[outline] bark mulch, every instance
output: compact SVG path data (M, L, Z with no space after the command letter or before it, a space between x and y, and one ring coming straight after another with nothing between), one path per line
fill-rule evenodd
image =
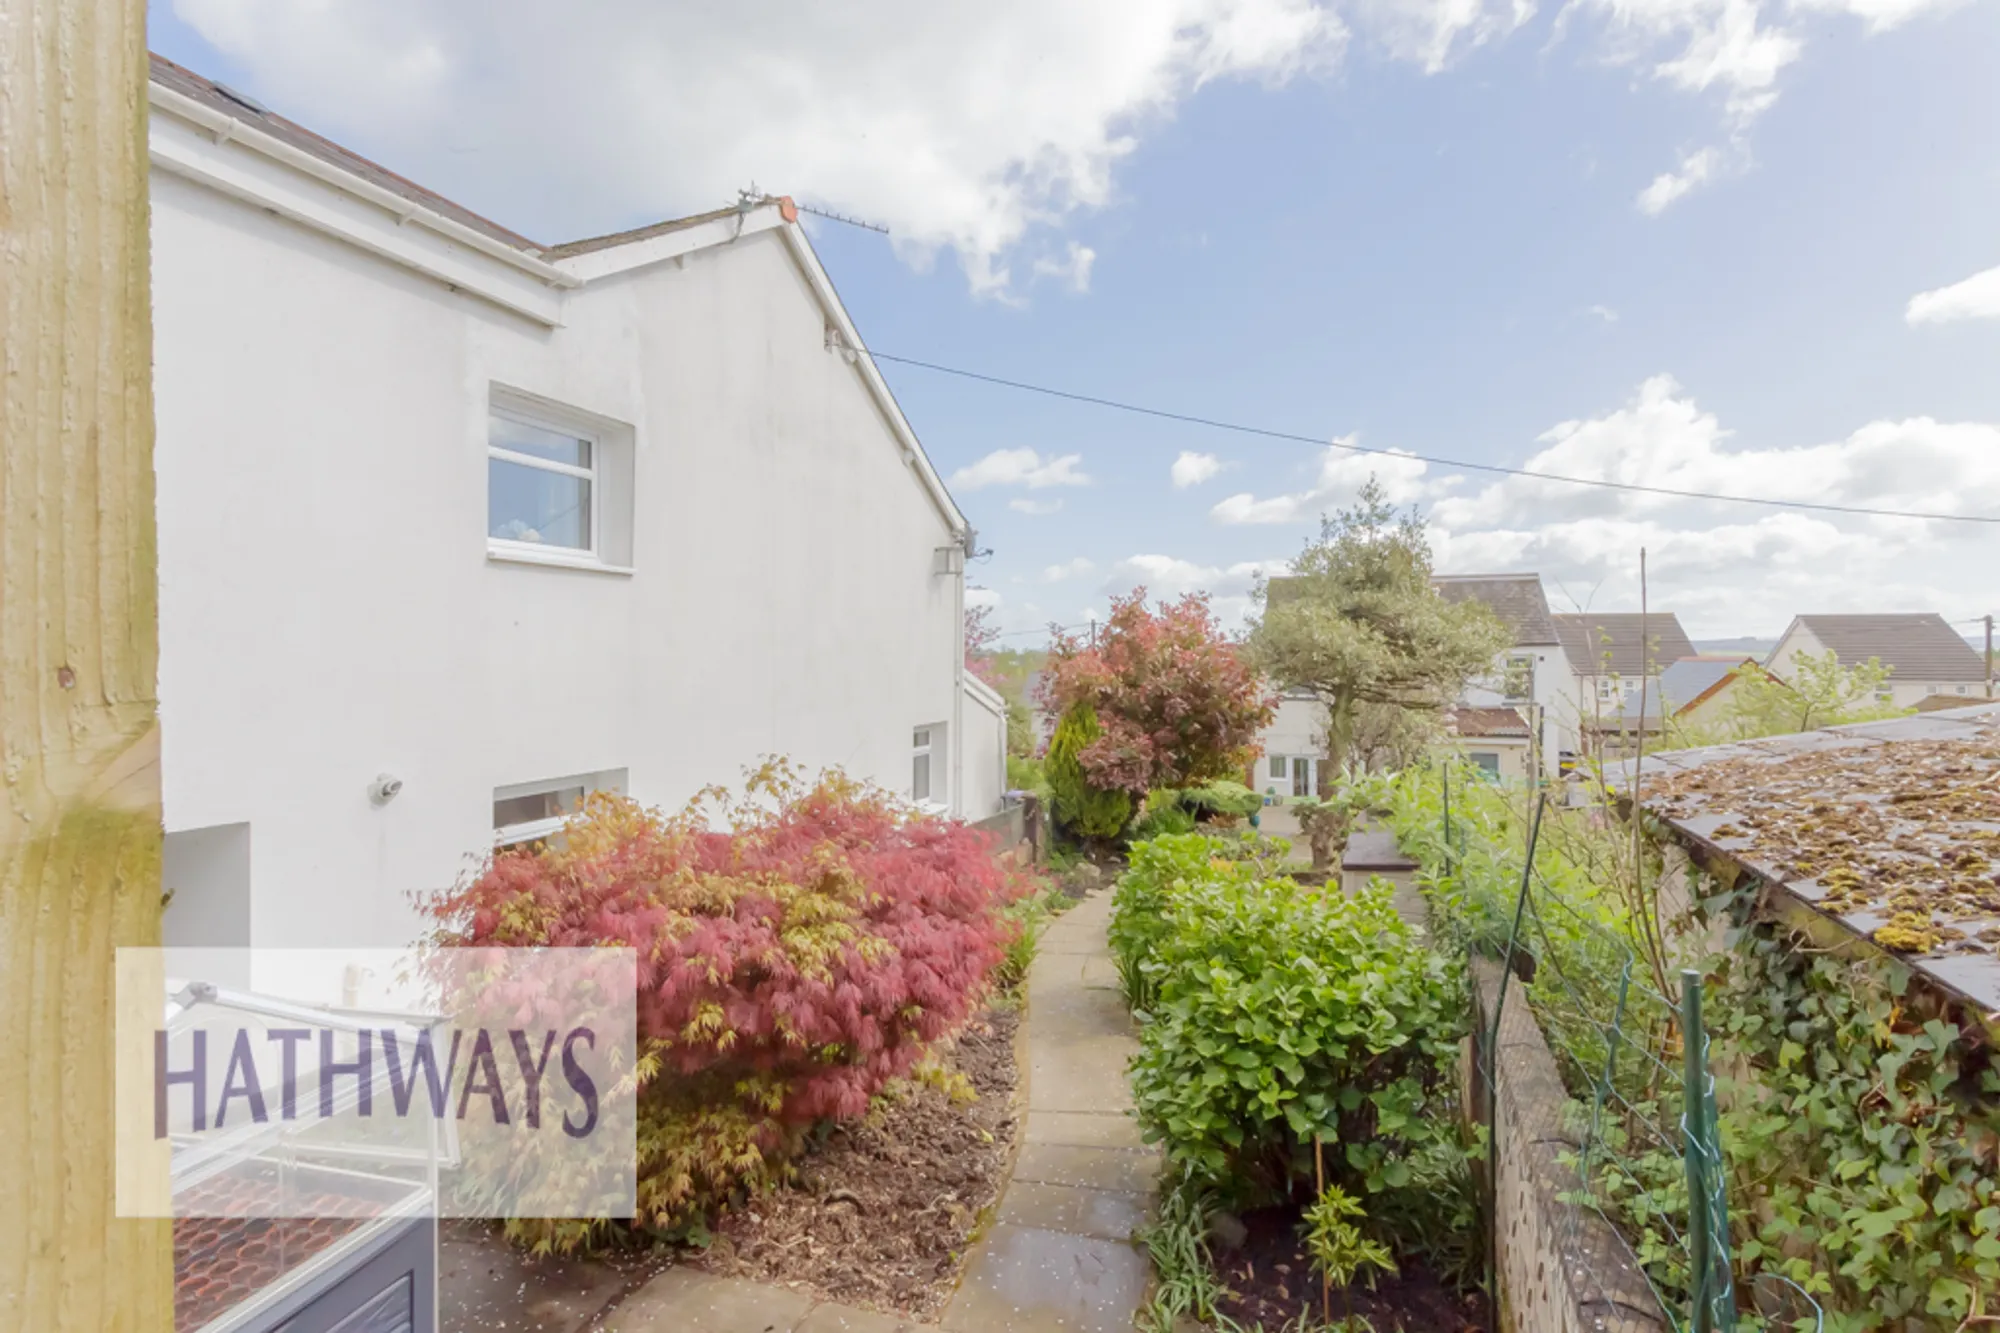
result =
M864 1121L835 1128L801 1157L790 1185L749 1201L719 1221L712 1245L695 1261L712 1272L808 1288L839 1302L924 1317L939 1314L955 1287L970 1239L984 1223L1004 1184L1018 1129L1013 1041L1020 1014L1014 1010L990 1009L974 1020L957 1038L944 1063L968 1077L979 1098L967 1105L930 1086L914 1088L876 1108Z

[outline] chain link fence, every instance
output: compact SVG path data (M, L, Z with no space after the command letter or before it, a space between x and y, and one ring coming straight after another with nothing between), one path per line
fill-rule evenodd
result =
M1442 837L1423 859L1450 943L1498 960L1497 980L1492 965L1473 964L1481 1030L1474 1044L1477 1076L1485 1090L1491 1191L1498 1207L1504 1181L1519 1182L1522 1164L1504 1156L1554 1151L1535 1179L1555 1182L1533 1206L1572 1300L1608 1327L1658 1327L1660 1315L1675 1333L1731 1333L1739 1329L1820 1327L1819 1309L1802 1291L1759 1293L1742 1314L1730 1257L1729 1204L1701 975L1666 964L1667 953L1628 908L1644 899L1607 882L1604 865L1577 874L1576 856L1550 856L1548 832L1603 848L1617 835L1600 812L1552 809L1544 792L1500 826L1474 812L1452 810L1452 786L1480 780L1448 766L1443 773ZM1543 1042L1559 1079L1540 1127L1503 1133L1500 1091L1510 1076L1533 1096L1532 1047ZM1511 1009L1532 1015L1532 1032L1502 1033ZM1629 1245L1630 1260L1604 1251ZM1658 1313L1644 1311L1648 1292Z

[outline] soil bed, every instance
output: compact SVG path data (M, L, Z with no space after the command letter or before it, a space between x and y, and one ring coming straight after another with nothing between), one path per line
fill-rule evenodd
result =
M1299 1214L1293 1208L1273 1208L1246 1213L1242 1219L1247 1235L1240 1249L1215 1255L1217 1273L1230 1292L1217 1309L1246 1329L1279 1330L1306 1313L1317 1321L1321 1307L1321 1282L1298 1235ZM1483 1333L1490 1325L1483 1295L1457 1293L1415 1260L1402 1260L1398 1276L1382 1275L1371 1292L1364 1284L1332 1291L1331 1310L1335 1321L1349 1313L1367 1318L1378 1333Z
M1002 1187L1017 1131L1013 1040L1020 1016L1015 1010L988 1009L962 1031L944 1063L968 1077L979 1099L961 1105L935 1087L909 1088L899 1099L886 1099L862 1121L838 1127L800 1158L792 1184L755 1199L720 1220L712 1246L694 1262L713 1272L802 1287L843 1303L920 1316L937 1315L951 1294L971 1235L985 1220Z

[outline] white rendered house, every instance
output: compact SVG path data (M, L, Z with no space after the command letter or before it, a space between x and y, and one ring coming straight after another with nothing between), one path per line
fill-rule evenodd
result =
M538 835L586 790L609 787L670 808L775 752L811 770L832 765L968 819L993 813L1004 789L1004 707L963 670L964 557L974 538L861 343L786 200L769 200L569 246L540 247L177 67L155 59L151 110L163 761L170 944L404 945L419 927L410 896L446 887L499 843Z
M1497 655L1489 678L1469 685L1459 703L1474 709L1515 708L1528 725L1531 767L1538 762L1544 778L1558 779L1579 750L1579 723L1584 714L1576 680L1537 573L1488 575L1438 575L1432 580L1440 595L1452 601L1475 600L1484 603L1510 632L1512 642Z

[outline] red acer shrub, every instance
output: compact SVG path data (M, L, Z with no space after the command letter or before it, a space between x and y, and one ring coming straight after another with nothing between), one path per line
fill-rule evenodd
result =
M862 1116L884 1085L911 1072L929 1047L975 1012L1015 932L1001 910L1033 885L993 857L988 836L957 823L909 811L892 797L833 772L808 785L777 762L752 775L740 801L715 788L670 817L619 797L595 795L559 837L537 850L500 852L478 877L432 905L443 943L461 945L634 947L638 954L641 1224L666 1229L688 1222L733 1191L766 1182L815 1121ZM593 1239L597 1225L558 1223L516 1228L543 1248L569 1249Z
M1124 791L1141 798L1151 789L1188 787L1219 778L1238 778L1253 755L1258 733L1273 717L1273 698L1236 644L1224 637L1203 593L1194 593L1149 611L1143 586L1112 602L1110 617L1090 644L1060 632L1054 637L1041 687L1044 705L1061 716L1080 704L1094 710L1101 734L1077 756L1084 775L1095 789Z

